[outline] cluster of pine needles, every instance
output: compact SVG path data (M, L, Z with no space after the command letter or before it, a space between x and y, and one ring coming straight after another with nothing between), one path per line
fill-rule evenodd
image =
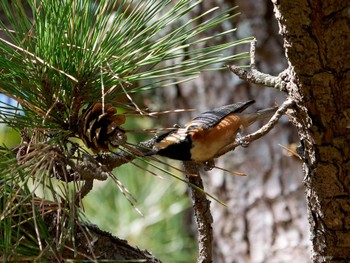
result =
M80 227L84 217L82 199L92 189L94 180L105 180L110 177L133 206L135 199L117 178L113 169L125 163L130 163L155 175L165 173L183 180L156 163L163 162L153 157L145 159L142 154L148 147L147 143L129 143L128 134L139 132L137 127L129 130L124 127L125 122L136 115L142 117L152 117L158 113L140 109L135 101L146 91L152 96L152 89L184 82L194 78L209 65L221 65L210 70L224 69L224 63L246 57L247 53L228 55L221 54L237 45L247 43L252 39L246 39L210 46L206 45L207 41L218 39L232 33L234 29L205 37L206 30L235 17L237 13L235 9L221 10L214 8L191 19L187 16L203 1L182 0L178 1L162 0L133 1L51 0L37 1L31 0L24 3L20 1L1 1L0 8L3 12L0 19L0 93L12 99L13 103L0 102L0 122L16 130L21 136L21 144L14 148L1 147L0 168L0 207L1 235L0 248L4 259L18 261L29 261L42 258L58 260L62 259L64 250L75 251L74 238L75 229ZM137 163L136 158L153 167L152 171ZM146 130L142 132L159 132L159 130Z

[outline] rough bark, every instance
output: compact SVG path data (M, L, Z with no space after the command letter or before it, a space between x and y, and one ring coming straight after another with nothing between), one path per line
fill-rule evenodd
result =
M162 262L157 259L150 253L148 251L139 249L131 246L124 240L117 238L106 232L102 231L96 226L86 226L89 230L89 236L93 241L92 247L86 241L86 237L82 231L78 231L75 236L76 240L78 244L77 248L77 252L72 251L68 249L63 251L63 258L67 259L72 258L76 260L85 260L90 259L91 261L96 260L97 263L99 259L100 260L115 260L115 262L141 262L158 263ZM91 247L93 248L93 252L91 252Z
M289 94L299 103L295 113L299 136L304 147L304 165L306 193L311 231L312 249L312 261L317 262L350 262L350 256L350 176L350 152L349 148L350 134L349 126L350 104L350 48L350 1L339 1L299 0L297 1L274 1L276 16L279 22L280 32L283 37L287 57L290 64L290 79Z
M114 262L136 262L161 263L161 261L156 258L149 252L129 245L127 241L123 240L111 235L110 233L100 230L97 226L89 224L76 224L75 227L74 244L68 241L61 253L61 256L56 255L50 251L48 257L52 262L59 261L58 258L80 260L89 260L92 262L102 260L114 260ZM45 217L47 226L55 226L57 219L53 216L50 215ZM52 231L56 228L51 227Z

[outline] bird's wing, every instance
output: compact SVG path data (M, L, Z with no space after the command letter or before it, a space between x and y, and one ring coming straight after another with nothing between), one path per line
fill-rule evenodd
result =
M185 128L189 131L202 130L206 130L216 125L224 118L229 115L233 113L239 113L243 111L248 107L254 103L255 103L255 100L251 100L246 102L241 102L224 106L203 113L193 119L185 125Z

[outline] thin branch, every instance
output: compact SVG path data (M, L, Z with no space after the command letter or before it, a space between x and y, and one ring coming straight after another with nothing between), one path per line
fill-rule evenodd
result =
M281 78L280 75L276 77L268 74L262 73L258 70L252 69L247 70L234 65L227 65L228 69L234 73L240 78L251 83L264 85L268 87L274 88L284 92L287 92L284 82Z
M210 201L206 197L202 180L200 175L199 170L200 165L194 162L189 161L185 161L183 164L186 174L186 176L190 184L193 207L195 217L198 230L198 235L199 255L196 263L212 263L212 245L213 237L212 226L213 220L210 209ZM202 191L193 187L192 184L199 188L204 190ZM195 174L197 176L192 176Z
M258 130L256 132L252 133L240 138L236 139L233 143L226 146L223 150L218 153L215 157L216 158L228 152L233 150L238 146L246 147L252 142L262 137L268 133L278 122L280 118L286 111L288 109L294 105L294 101L293 100L289 98L283 103L267 123Z
M238 66L232 65L227 65L228 69L235 74L240 78L251 83L264 85L268 87L274 88L284 92L286 92L286 84L284 78L285 74L288 69L280 73L278 76L274 76L267 74L261 72L256 69L255 58L256 42L255 38L251 42L250 53L250 69L244 69Z
M257 41L255 37L251 42L250 51L250 68L255 70L256 68L255 58L256 44Z

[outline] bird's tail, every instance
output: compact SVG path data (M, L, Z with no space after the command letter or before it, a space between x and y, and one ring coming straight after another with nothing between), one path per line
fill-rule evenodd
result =
M276 106L277 107L273 107L265 109L260 110L255 113L248 113L242 114L241 118L242 120L242 125L243 127L247 127L259 120L260 120L272 117L273 114L277 111L278 107Z

